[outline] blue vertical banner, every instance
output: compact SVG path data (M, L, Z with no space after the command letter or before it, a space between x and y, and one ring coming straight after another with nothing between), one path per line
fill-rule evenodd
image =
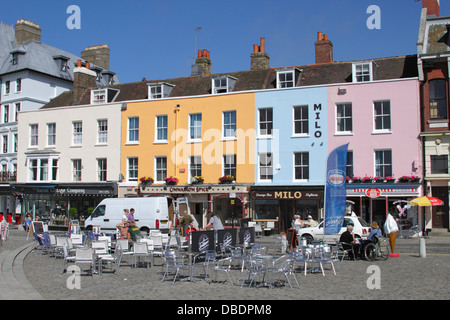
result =
M343 225L346 207L346 170L347 160L348 144L345 144L334 149L329 155L327 161L326 184L325 188L324 223L324 235L335 234L339 232Z

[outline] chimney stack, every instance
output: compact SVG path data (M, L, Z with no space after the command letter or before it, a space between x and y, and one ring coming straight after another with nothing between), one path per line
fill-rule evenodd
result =
M210 75L211 73L211 66L210 53L208 50L204 49L202 50L198 50L198 56L195 62L196 63L192 67L191 75Z
M73 90L74 96L73 100L75 104L79 103L86 91L87 90L96 87L96 81L97 73L89 69L90 64L87 61L84 68L82 65L82 61L79 59L77 62L77 66L73 72L74 77Z
M29 41L33 41L40 42L41 40L41 30L38 24L35 23L24 19L19 19L16 24L15 27L15 33L16 45L20 45Z
M256 44L253 45L253 52L251 55L251 70L263 70L269 68L270 57L265 51L265 38L261 36L260 41L260 47Z
M440 15L440 0L422 0L422 8L427 8L427 16L432 16L439 17Z
M323 35L322 32L318 32L318 38L316 42L315 43L315 63L317 64L328 63L332 63L333 61L333 46L332 42L328 40L328 36L327 34Z
M104 45L101 45L86 47L84 51L81 52L81 58L85 60L89 61L95 65L100 67L105 70L109 70L110 54L110 50L106 44L102 44Z

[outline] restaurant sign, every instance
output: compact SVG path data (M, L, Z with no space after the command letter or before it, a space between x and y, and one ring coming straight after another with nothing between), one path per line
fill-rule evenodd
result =
M253 199L261 200L268 199L281 199L285 200L294 199L309 199L316 200L322 198L322 191L304 191L292 190L290 191L254 191L251 195Z
M365 193L368 197L373 198L378 198L382 193L380 189L376 188L370 188L366 190Z

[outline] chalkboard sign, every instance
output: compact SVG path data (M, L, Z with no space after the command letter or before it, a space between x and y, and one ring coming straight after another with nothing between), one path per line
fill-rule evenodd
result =
M44 233L44 225L42 221L33 221L32 223L34 232L37 233Z
M193 232L190 234L191 242L191 251L194 252L204 252L208 250L215 250L215 237L214 230L209 230L211 231L197 231Z
M254 243L255 239L255 228L253 227L248 227L244 228L240 228L239 231L239 242L240 244L249 243Z
M297 235L296 229L289 229L288 228L286 237L289 244L289 249L297 247L298 244Z
M234 246L236 245L237 237L237 230L239 229L224 229L220 230L217 230L217 239L219 244L222 243L224 247L225 248L229 248L230 246Z

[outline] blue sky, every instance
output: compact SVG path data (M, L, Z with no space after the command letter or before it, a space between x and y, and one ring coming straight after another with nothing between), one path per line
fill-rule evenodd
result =
M189 76L195 55L195 28L201 27L197 39L197 48L211 51L212 73L224 73L250 69L250 55L253 50L253 44L259 44L260 37L266 37L266 51L270 56L270 67L302 65L314 63L314 45L319 31L328 35L334 46L334 61L367 59L409 54L415 54L420 14L422 4L413 0L281 0L277 1L261 0L167 0L161 1L145 0L77 0L30 0L12 1L0 0L0 21L11 25L22 18L38 23L42 30L42 42L79 55L85 47L107 43L111 50L110 69L118 74L121 82L140 81L144 76L149 80ZM81 29L68 29L66 23L71 15L65 12L70 5L78 5L81 11ZM380 7L381 29L367 29L366 21L373 15L365 12L371 4ZM441 16L450 14L450 1L441 1Z

